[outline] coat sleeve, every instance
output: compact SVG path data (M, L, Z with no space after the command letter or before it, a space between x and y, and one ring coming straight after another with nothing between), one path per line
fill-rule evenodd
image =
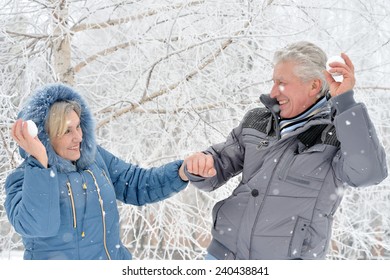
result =
M98 147L98 151L103 159L108 170L109 176L114 186L117 199L125 203L141 206L145 204L152 203L163 200L177 193L186 187L188 183L182 180L179 175L178 171L183 161L179 160L157 167L146 169L133 164L127 163L120 159L101 147Z
M338 139L340 142L340 149L333 161L333 168L338 179L354 187L373 185L378 184L387 177L387 170L386 155L383 147L380 143L374 126L371 121L364 103L356 103L353 97L353 90L335 97L331 98L331 102L332 106L336 111L334 122Z
M233 129L224 143L219 143L208 148L204 153L212 155L214 160L214 166L217 172L215 176L208 178L206 178L189 173L186 166L184 170L191 183L196 187L204 191L212 191L218 188L227 182L231 178L242 172L245 149L241 142L242 126L243 121L239 126Z
M24 163L8 176L5 183L6 196L5 207L9 220L17 232L23 236L30 237L47 237L56 235L60 225L60 200L57 174L56 170L50 168L46 169L34 158L30 156L26 159Z

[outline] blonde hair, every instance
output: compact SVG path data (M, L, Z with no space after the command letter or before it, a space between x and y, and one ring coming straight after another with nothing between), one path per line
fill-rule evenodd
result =
M52 139L55 137L60 137L64 135L68 127L68 124L66 120L66 117L72 110L75 111L79 118L81 114L81 107L77 102L73 101L60 101L54 103L51 107L49 111L49 115L46 121L45 127L50 139Z

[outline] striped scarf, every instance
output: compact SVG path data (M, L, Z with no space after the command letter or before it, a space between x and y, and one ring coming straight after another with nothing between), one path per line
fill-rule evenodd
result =
M324 97L318 100L318 101L305 111L297 116L293 118L287 119L282 119L279 124L280 128L281 136L282 137L286 136L288 133L293 131L300 127L304 126L312 116L316 115L319 112L326 106L327 102L327 99L324 95Z

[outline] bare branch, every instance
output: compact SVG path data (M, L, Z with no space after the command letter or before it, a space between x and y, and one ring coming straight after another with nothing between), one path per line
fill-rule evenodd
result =
M100 57L109 55L121 49L124 49L132 45L136 45L138 43L135 41L131 41L129 42L123 43L106 49L99 52L89 57L85 60L82 62L81 62L74 67L74 72L77 73L84 67L88 65L90 63L94 61Z
M34 39L46 39L50 36L47 35L39 34L26 34L18 32L17 32L6 30L5 32L11 35L16 36L24 37Z
M97 128L105 125L110 122L110 120L117 118L122 115L130 111L132 111L142 104L152 100L168 92L173 90L184 81L188 82L198 73L204 69L208 65L214 61L216 57L234 41L230 38L220 45L222 46L212 54L210 54L208 59L207 59L197 67L197 69L186 75L185 78L180 81L170 85L169 87L160 90L150 95L147 95L147 90L152 72L156 64L162 61L162 58L154 64L148 74L146 88L140 102L137 104L132 104L126 107L119 110L114 114L110 117L103 120L98 123ZM244 28L249 27L249 22L244 24ZM239 31L234 35L237 35L243 31Z
M184 6L195 6L204 3L204 0L202 1L193 1L189 3L183 4L178 4L165 7L162 8L157 10L153 9L141 14L118 19L110 20L103 22L99 23L95 23L79 24L72 27L71 30L74 33L87 30L98 29L102 29L111 27L127 23L131 21L140 20L157 14L161 12L166 12L170 10L179 9L183 7Z
M0 131L0 135L3 143L3 147L6 151L10 160L11 160L11 166L12 168L16 168L17 164L16 165L16 161L14 157L14 153L11 152L9 148L5 137L3 133L2 128Z

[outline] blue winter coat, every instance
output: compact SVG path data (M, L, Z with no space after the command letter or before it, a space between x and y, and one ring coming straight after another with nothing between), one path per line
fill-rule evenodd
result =
M119 215L116 200L135 205L142 205L162 200L183 189L187 185L178 175L182 160L169 163L158 168L145 169L122 161L95 143L93 118L86 104L79 94L69 87L59 84L47 86L36 93L19 115L24 119L31 119L38 125L38 137L48 150L49 168L45 168L33 157L28 155L22 150L20 151L25 160L19 167L8 176L5 184L6 192L5 206L9 220L17 232L22 236L25 249L24 259L131 259L131 253L125 248L120 239ZM81 104L82 112L80 117L83 136L81 147L81 156L75 165L57 155L52 148L47 134L43 128L51 105L58 100L73 100Z

